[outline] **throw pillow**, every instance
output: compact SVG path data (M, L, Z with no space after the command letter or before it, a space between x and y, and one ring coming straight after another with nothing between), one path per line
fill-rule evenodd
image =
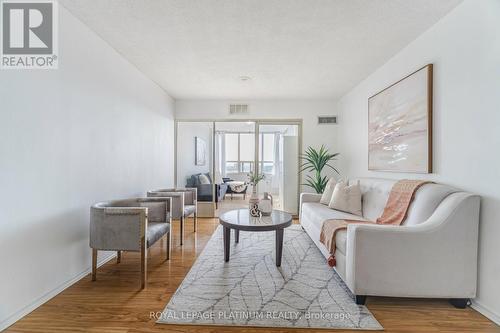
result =
M350 213L355 215L362 216L362 196L359 182L355 184L350 186L343 182L340 182L335 186L329 205L330 208Z
M209 179L205 174L202 174L198 176L199 182L199 183L203 185L204 184L210 184L210 180Z
M210 184L212 183L212 180L209 172L205 173L205 175L206 175L208 179Z
M187 177L186 182L186 187L194 187L195 185L195 181L193 177L191 176L189 177Z
M325 205L329 205L334 189L336 185L336 182L334 178L330 178L326 185L326 186L320 200L320 203Z

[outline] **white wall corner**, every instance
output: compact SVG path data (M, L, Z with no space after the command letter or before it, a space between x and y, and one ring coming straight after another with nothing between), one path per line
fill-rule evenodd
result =
M494 312L494 311L475 300L473 300L471 306L472 308L480 313L492 321L496 324L500 326L500 315Z

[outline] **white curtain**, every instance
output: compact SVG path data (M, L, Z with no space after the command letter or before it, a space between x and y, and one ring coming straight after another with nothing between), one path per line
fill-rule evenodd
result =
M283 134L279 133L275 133L274 140L274 173L272 185L273 192L281 194L283 190Z
M216 161L215 166L215 183L222 183L222 177L226 177L225 170L226 159L225 148L225 133L217 132L215 138L215 157Z

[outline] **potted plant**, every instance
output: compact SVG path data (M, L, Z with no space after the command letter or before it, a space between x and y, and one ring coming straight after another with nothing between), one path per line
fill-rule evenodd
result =
M322 176L322 172L325 167L331 168L335 173L339 174L338 170L329 163L337 159L334 158L340 154L338 153L330 153L328 149L322 145L319 150L309 146L305 152L305 153L300 155L300 158L303 162L300 167L300 172L308 172L313 173L307 175L304 186L312 187L318 194L323 193L324 190L328 181L328 176Z

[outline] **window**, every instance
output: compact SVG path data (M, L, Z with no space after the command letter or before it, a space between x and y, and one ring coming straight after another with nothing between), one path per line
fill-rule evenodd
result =
M248 173L254 171L255 145L255 133L225 133L225 151L226 161L225 170L226 174L237 173ZM267 174L275 175L275 155L275 133L260 133L259 137L259 161L260 171Z
M241 162L241 172L249 173L249 172L253 171L253 162Z
M226 174L237 173L248 173L254 170L255 146L255 133L225 133L225 143L226 163L225 170Z
M261 162L261 169L263 173L268 174L274 174L274 163L272 162Z
M237 134L225 134L225 147L226 161L236 161L236 163L239 159L239 135Z
M242 161L249 162L253 162L255 158L255 134L253 133L242 133L238 136L240 136L240 160Z
M239 168L238 167L238 162L226 162L226 173L238 173Z

